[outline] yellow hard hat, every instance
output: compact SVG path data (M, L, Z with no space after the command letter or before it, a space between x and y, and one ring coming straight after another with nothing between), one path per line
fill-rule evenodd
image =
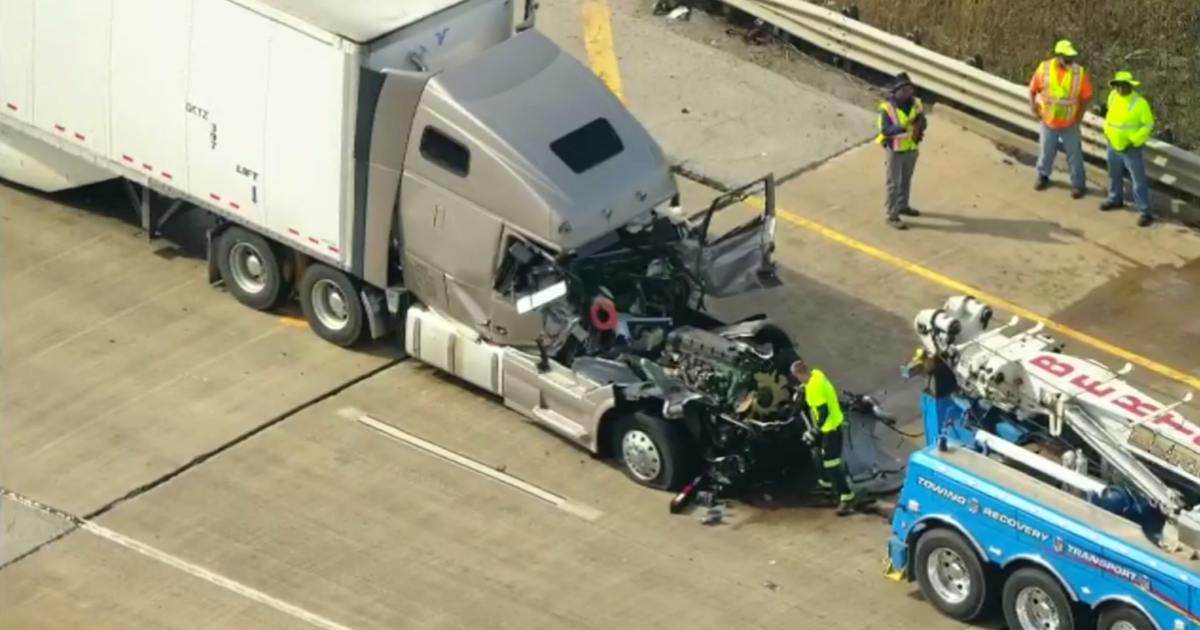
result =
M1078 53L1071 42L1067 40L1060 40L1055 45L1054 50L1055 54L1068 57L1074 57L1078 55Z
M1128 71L1118 71L1110 81L1108 85L1113 86L1119 83L1125 83L1131 86L1139 86L1140 82L1134 79L1134 77L1132 73Z

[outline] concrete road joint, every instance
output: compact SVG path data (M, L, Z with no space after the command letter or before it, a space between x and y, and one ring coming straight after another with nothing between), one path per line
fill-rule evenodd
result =
M445 448L369 416L354 408L343 408L338 414L344 418L349 419L382 435L426 454L437 458L516 490L541 502L584 520L593 521L601 517L604 513L589 506L575 502L466 456Z
M0 488L0 495L26 507L43 512L71 523L75 527L38 547L43 547L73 531L84 531L136 552L151 559L305 622L323 630L353 630L346 626L271 596L263 592L170 554L95 523L87 519L78 517L38 502L6 489ZM35 549L21 557L29 556ZM10 566L18 558L4 566Z
M93 520L107 513L117 506L165 484L175 478L284 421L293 416L389 369L400 363L401 359L395 359L343 383L290 409L226 442L194 458L178 468L134 489L88 514L81 518L87 520Z

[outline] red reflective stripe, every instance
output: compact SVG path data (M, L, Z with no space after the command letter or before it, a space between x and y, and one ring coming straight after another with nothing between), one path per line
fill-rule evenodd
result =
M886 108L890 121L892 125L899 125L899 115L893 103L887 100L886 104ZM899 138L895 136L888 138L892 149L899 149Z

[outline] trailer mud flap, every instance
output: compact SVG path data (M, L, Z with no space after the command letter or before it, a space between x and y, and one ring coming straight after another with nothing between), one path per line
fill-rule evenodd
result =
M216 243L221 231L219 228L213 228L206 231L206 252L208 279L210 286L217 286L222 285L223 281L216 256Z

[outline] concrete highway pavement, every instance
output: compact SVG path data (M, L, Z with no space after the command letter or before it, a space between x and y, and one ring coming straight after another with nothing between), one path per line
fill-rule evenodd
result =
M524 422L494 402L410 362L393 365L385 349L353 353L330 347L290 319L250 312L204 282L203 264L171 247L147 246L128 223L96 210L79 210L6 188L0 190L0 326L6 343L0 357L0 487L72 515L96 517L87 528L5 498L0 506L0 629L276 629L492 628L727 627L847 630L862 628L960 628L878 573L887 529L877 517L834 519L830 513L783 505L735 506L727 526L711 528L666 512L666 496L637 488L618 472ZM780 122L783 109L830 108L836 121L867 114L801 86L766 78L739 103L704 100L720 91L695 89L692 110L712 112L712 121L673 136L665 113L656 125L670 154L732 183L769 171L812 169L780 186L779 256L785 287L715 306L726 315L766 309L800 340L801 349L845 388L889 391L888 402L912 414L914 385L896 386L896 367L912 353L911 317L955 292L954 280L1057 320L1120 351L1199 377L1197 334L1185 319L1138 334L1135 318L1150 308L1161 317L1196 306L1195 283L1187 281L1200 251L1193 236L1168 225L1134 231L1128 217L1103 215L1057 191L1034 195L1027 170L972 135L934 121L913 200L931 215L903 234L883 229L878 148L850 148L867 132L811 114ZM670 68L682 56L706 55L703 67L751 76L760 70L731 53L708 53L682 44L662 21L618 2L613 37L620 42L622 20L634 25L645 58ZM542 27L587 59L577 4L562 1L543 11ZM622 59L623 91L637 114L687 100L667 89L657 102L638 87L666 79L639 79ZM363 424L365 415L458 454L458 463L423 452ZM717 192L681 180L687 206L699 209ZM1145 368L1150 385L1177 393L1183 384ZM757 156L753 169L723 165L721 156ZM1119 358L1103 347L1072 346L1114 365ZM803 149L788 153L792 128L811 134ZM689 146L698 132L713 139ZM706 28L699 15L686 29Z

